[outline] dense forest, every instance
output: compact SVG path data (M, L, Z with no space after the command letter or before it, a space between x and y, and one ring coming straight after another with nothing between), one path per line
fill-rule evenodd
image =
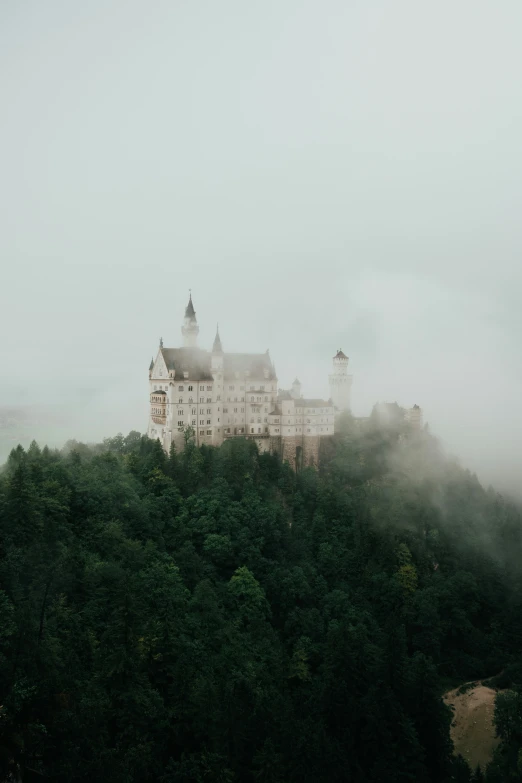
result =
M61 451L14 448L0 478L0 780L133 782L374 783L522 780L522 513L446 456L429 432L410 432L398 421L385 426L374 416L363 425L347 416L324 446L320 467L295 473L275 455L259 454L253 442L233 438L220 448L196 447L188 432L184 451L166 455L158 444L134 432L91 446L73 442ZM453 714L440 697L445 689L463 681L494 676L505 691L497 698L495 721L502 741L488 770L471 771L461 757L454 757L449 731Z

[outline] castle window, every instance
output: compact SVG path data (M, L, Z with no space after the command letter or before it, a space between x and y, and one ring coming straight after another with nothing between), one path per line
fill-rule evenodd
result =
M207 398L206 402L209 403L213 402L212 401L212 400L211 398Z
M200 403L204 403L205 400L204 397L200 397Z
M178 427L183 428L183 421L178 421Z
M183 398L179 398L179 403L177 404L183 404Z
M217 395L217 401L220 401L221 399L221 395Z
M207 430L207 435L211 435L212 434L212 430Z
M192 419L192 425L195 426L196 424L196 419Z
M212 391L212 386L207 386L207 391Z
M184 386L180 385L178 388L179 391L182 392L184 391Z
M211 409L207 409L207 414L211 414Z
M211 420L209 418L207 421L207 425L210 425L211 424Z
M197 409L196 408L192 408L192 415L196 415L197 411Z
M251 432L253 435L254 431L254 428L251 428Z
M193 386L189 385L188 387L188 391L193 391Z
M230 391L234 390L235 387L233 385L229 385L229 390L232 390Z
M258 433L261 433L261 427L258 428Z
M193 398L191 397L189 397L189 404L192 404L193 402Z
M307 432L311 432L311 429L309 428L308 427Z

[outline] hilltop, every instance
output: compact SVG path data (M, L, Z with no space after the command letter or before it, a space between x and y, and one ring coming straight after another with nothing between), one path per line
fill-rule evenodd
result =
M72 442L61 452L33 445L12 451L0 479L0 616L1 776L16 769L62 781L329 781L469 781L471 773L464 759L454 756L450 730L453 714L440 697L445 688L505 670L503 687L516 687L522 623L519 566L522 549L522 512L446 457L431 434L372 418L361 424L346 415L324 446L319 467L295 473L275 454L259 454L255 443L233 438L218 448L187 443L182 453L165 454L159 443L134 433L109 439L95 447ZM518 735L512 730L499 748L488 781L510 761Z

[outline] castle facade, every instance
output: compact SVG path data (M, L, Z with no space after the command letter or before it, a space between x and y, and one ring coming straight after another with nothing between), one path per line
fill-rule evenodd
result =
M300 383L297 378L289 391L279 390L275 367L268 350L264 353L224 353L218 330L211 351L198 347L199 328L191 296L182 326L183 347L166 349L161 341L156 357L151 361L149 369L150 405L148 437L159 439L167 452L173 442L179 448L183 447L185 432L192 429L197 444L221 445L227 438L242 437L254 440L260 451L277 452L294 467L317 464L321 438L334 435L335 413L350 409L351 378L348 374L348 357L340 350L333 359L333 370L330 376L330 400L307 399L302 396Z

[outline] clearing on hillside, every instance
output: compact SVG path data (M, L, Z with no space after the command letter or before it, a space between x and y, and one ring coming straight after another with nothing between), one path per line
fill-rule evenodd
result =
M464 693L459 693L462 686L446 693L443 698L446 704L453 708L454 716L451 728L451 735L454 745L456 754L461 754L473 770L479 764L484 771L491 758L493 751L500 741L496 736L493 722L496 691L477 682Z

